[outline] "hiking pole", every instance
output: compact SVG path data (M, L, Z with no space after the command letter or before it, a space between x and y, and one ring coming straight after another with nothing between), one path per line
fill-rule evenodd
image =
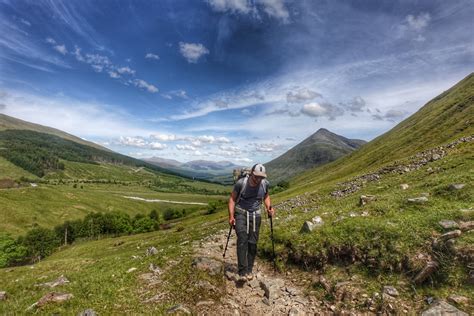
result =
M271 233L271 237L273 253L273 261L274 271L276 271L276 259L274 243L273 226L273 222L272 217L273 216L269 215L270 221Z
M227 240L224 252L223 254L223 258L225 258L226 251L228 247L229 240L232 232L232 227L233 229L232 225L230 225L229 232L227 238Z

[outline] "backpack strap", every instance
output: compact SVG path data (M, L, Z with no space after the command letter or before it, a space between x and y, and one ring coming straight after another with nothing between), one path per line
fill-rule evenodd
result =
M247 174L243 180L242 187L240 191L237 199L235 203L236 205L239 202L242 194L246 188L247 186L249 176Z

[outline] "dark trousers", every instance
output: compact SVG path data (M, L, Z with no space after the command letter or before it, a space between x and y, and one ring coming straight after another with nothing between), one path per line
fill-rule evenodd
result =
M247 231L247 215L240 212L235 212L235 221L236 219L235 227L237 235L237 247L238 269L239 275L244 275L252 272L257 251L257 244L259 235L259 231L261 222L261 216L256 214L255 223L255 233L254 230L253 214L249 212L249 221L248 234Z

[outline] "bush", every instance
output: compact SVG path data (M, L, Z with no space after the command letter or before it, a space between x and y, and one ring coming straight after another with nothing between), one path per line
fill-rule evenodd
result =
M23 262L26 258L28 253L27 248L16 241L13 238L6 234L0 234L0 268L14 265Z
M27 233L25 237L18 240L21 244L27 248L28 256L34 261L39 260L49 255L53 252L55 248L59 246L60 242L56 235L53 231L43 228L39 227L31 230Z
M218 206L218 202L214 201L212 201L208 203L208 207L207 214L213 214L217 212Z
M134 233L141 233L150 232L154 230L155 226L155 222L151 219L148 217L142 217L137 220L134 221L134 227L133 229Z

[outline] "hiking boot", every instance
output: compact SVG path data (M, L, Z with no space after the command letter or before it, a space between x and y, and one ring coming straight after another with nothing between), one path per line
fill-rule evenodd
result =
M236 280L238 282L245 283L247 280L246 275L241 275L239 274Z

